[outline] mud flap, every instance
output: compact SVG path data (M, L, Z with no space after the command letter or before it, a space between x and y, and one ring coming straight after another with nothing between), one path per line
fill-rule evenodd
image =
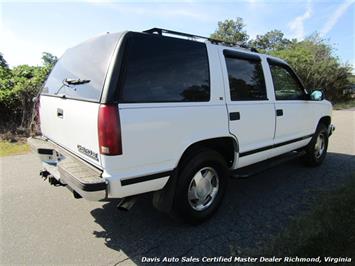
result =
M166 213L171 213L174 201L176 188L177 179L178 175L177 170L176 168L171 175L167 183L164 187L164 188L158 191L154 192L152 202L153 202L153 206L160 211Z

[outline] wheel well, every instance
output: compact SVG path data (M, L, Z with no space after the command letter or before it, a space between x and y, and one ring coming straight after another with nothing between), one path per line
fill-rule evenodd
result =
M178 167L186 158L190 156L194 153L203 148L208 148L216 151L221 154L226 162L228 167L231 167L234 161L235 151L238 151L238 145L236 141L236 140L231 137L222 137L220 138L216 138L204 140L195 143L190 145L184 152L179 162L179 163Z
M325 116L320 119L318 124L321 124L322 123L328 127L329 127L329 126L331 122L331 117L329 116Z

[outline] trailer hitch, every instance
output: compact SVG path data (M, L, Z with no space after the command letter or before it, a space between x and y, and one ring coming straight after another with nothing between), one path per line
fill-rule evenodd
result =
M45 182L48 178L48 182L51 184L49 185L58 186L65 186L65 184L63 184L52 175L46 170L42 170L41 172L40 170L40 175L44 180Z
M40 171L40 175L44 180L45 182L47 179L51 174L46 170L42 170Z

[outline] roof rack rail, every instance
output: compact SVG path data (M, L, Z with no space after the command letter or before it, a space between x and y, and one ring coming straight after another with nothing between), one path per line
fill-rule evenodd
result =
M246 46L246 45L230 42L214 39L202 36L186 33L175 31L159 28L152 28L144 31L142 32L152 34L157 34L163 36L164 33L179 36L181 36L193 39L204 39L210 41L211 43L218 44L222 44L233 47L237 47L250 50L250 51L254 52L258 52L256 48Z

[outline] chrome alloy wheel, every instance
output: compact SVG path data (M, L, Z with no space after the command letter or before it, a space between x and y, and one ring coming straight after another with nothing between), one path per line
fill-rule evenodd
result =
M204 167L198 171L194 176L190 182L188 189L188 200L190 205L194 210L198 211L202 211L208 208L212 204L216 197L218 193L219 187L219 177L215 169L211 167Z
M315 145L314 153L316 158L318 159L323 155L325 148L325 138L324 133L320 133L317 138Z

